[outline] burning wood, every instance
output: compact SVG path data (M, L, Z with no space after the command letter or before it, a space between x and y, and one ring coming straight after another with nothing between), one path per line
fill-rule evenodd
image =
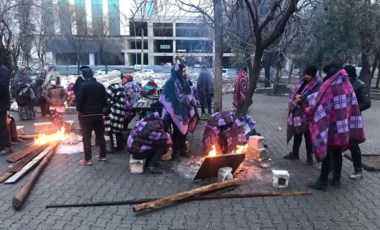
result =
M65 130L66 129L62 128L60 130L55 133L48 135L44 133L37 136L38 137L34 140L35 144L39 145L43 145L52 144L59 142L67 137L66 133L65 135Z

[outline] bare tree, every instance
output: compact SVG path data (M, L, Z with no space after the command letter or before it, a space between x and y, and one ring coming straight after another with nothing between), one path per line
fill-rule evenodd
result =
M75 58L77 65L77 72L79 75L79 69L81 64L80 61L80 57L83 51L83 47L85 42L88 38L89 33L88 29L79 29L85 27L86 28L86 12L82 7L70 5L68 2L59 2L58 7L59 16L61 25L60 28L61 35L70 43L75 54Z

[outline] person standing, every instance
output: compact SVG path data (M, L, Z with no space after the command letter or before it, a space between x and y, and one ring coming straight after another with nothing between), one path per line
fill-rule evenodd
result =
M16 75L14 81L17 91L16 101L18 105L18 111L19 119L22 120L30 120L35 119L35 113L33 105L33 100L35 100L35 96L34 92L32 88L32 80L30 76L28 75L28 71L25 66L21 66L16 73Z
M132 120L136 113L132 108L134 104L134 103L138 102L138 101L140 97L140 88L134 81L133 83L133 79L132 75L128 74L124 74L120 77L122 77L122 83L124 88L125 94L125 108L124 125L124 129L127 129L130 122Z
M12 153L10 135L7 123L7 113L10 109L10 92L9 90L11 73L7 66L6 68L6 63L3 56L1 56L0 71L0 155L4 155Z
M49 114L49 105L46 100L42 95L43 91L43 86L42 86L45 80L47 72L47 67L43 67L40 74L39 75L35 80L34 89L36 96L38 105L40 106L41 112L41 117L44 117Z
M355 67L351 65L346 65L344 68L346 71L349 77L349 79L352 85L357 98L358 103L360 112L364 111L371 107L371 100L369 92L369 89L365 83L359 79L358 78ZM358 144L353 144L355 145L350 146L350 150L352 158L354 170L354 173L349 178L355 180L363 178L362 170L361 157L361 152L360 148Z
M110 138L110 151L107 153L114 153L123 150L123 133L124 127L125 105L125 93L123 85L120 83L114 83L109 85L106 91L107 93L107 110L109 110L105 112L105 128L106 134L108 134ZM113 72L117 75L110 78L119 78L120 74Z
M236 110L244 101L246 97L248 90L249 84L249 80L247 74L247 69L246 67L241 69L235 82L234 87L233 105L233 109Z
M309 105L308 96L316 92L319 88L322 83L321 79L317 73L317 68L314 66L309 66L304 70L304 75L301 79L295 86L290 95L288 105L289 110L287 122L287 144L294 136L292 151L288 155L284 156L284 159L299 159L299 150L302 140L303 135L305 139L306 150L307 156L307 165L313 165L312 147L311 142L310 134L308 125L307 118L304 112Z
M190 157L190 156L186 147L186 139L188 131L193 132L197 123L198 119L195 108L196 104L196 101L189 85L186 79L186 67L182 64L175 64L171 71L171 75L164 85L162 93L158 101L163 105L162 116L166 132L168 132L172 124L173 130L172 136L173 144L173 157L180 155L186 157Z
M60 83L57 78L51 76L50 81L50 82L47 86L47 87L43 92L43 96L48 103L50 107L50 115L52 123L59 129L62 127L63 123L63 114L65 110L65 108L64 104L67 98L67 94L65 90L60 84Z
M198 98L201 106L201 116L205 116L206 112L206 107L207 109L208 115L211 115L211 110L212 100L214 93L213 80L209 71L208 71L206 66L201 66L201 71L197 80L197 88L196 86Z
M104 86L96 80L93 76L93 72L91 68L87 66L82 66L80 69L85 80L80 86L77 93L77 105L76 103L77 110L80 114L80 118L82 129L82 134L84 149L84 154L85 158L79 162L81 165L88 166L93 164L92 160L91 139L92 131L94 131L99 144L100 150L100 154L96 158L97 160L102 161L106 161L106 155L107 153L105 140L104 135L104 127L103 114L104 110L107 106L107 101L106 90Z
M318 179L315 183L309 184L309 187L316 190L327 190L328 177L331 165L331 159L333 159L334 171L331 183L334 187L339 187L341 183L340 181L342 166L342 152L348 149L350 145L361 143L365 141L365 136L362 119L354 90L348 78L346 71L335 64L328 64L323 69L324 76L323 83L318 91L315 102L304 111L310 119L310 129L314 154L317 160L322 162L322 166L320 175Z

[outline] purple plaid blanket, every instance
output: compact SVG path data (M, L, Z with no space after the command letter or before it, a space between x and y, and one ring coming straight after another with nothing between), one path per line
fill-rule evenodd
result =
M313 147L313 151L317 160L320 161L324 159L327 153L327 148L329 147L338 148L344 151L348 149L350 145L361 143L365 141L365 136L361 114L359 110L357 99L352 86L345 70L341 70L330 78L325 81L320 88L314 105L307 108L305 112L310 119L310 129Z
M223 112L218 112L212 115L207 122L203 135L202 142L202 148L203 154L207 155L211 149L214 144L219 154L220 153L231 153L236 147L236 145L243 145L247 143L247 140L244 131L244 123L235 117L234 114L229 111L221 111Z
M163 123L158 113L157 112L145 117L136 123L135 127L131 131L127 140L127 149L130 153L134 153L134 154L143 152L147 150L156 148L161 147L169 147L172 143L170 135L168 133L164 132L164 128Z
M303 99L302 99L301 103L297 103L295 99L296 95L299 90L301 86L305 81L304 79L301 79L295 86L290 95L289 100L288 106L289 110L287 124L287 144L291 140L294 135L299 134L305 133L309 128L306 116L304 112L309 105L309 96L317 91L321 85L322 81L319 75L317 74L304 88L301 93Z

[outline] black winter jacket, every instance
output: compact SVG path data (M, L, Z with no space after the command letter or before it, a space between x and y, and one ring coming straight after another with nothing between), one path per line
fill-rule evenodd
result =
M360 111L363 111L371 107L371 101L369 92L369 88L367 86L364 82L357 78L352 78L354 79L350 79L352 85L354 89L358 102Z
M85 82L81 83L76 95L77 111L84 115L102 115L104 110L107 106L107 99L105 87L101 83L97 82L95 78L90 78Z
M11 73L10 75L10 70L3 65L1 65L0 68L0 111L2 112L11 110L10 109L10 88L9 90L10 83L10 79Z

